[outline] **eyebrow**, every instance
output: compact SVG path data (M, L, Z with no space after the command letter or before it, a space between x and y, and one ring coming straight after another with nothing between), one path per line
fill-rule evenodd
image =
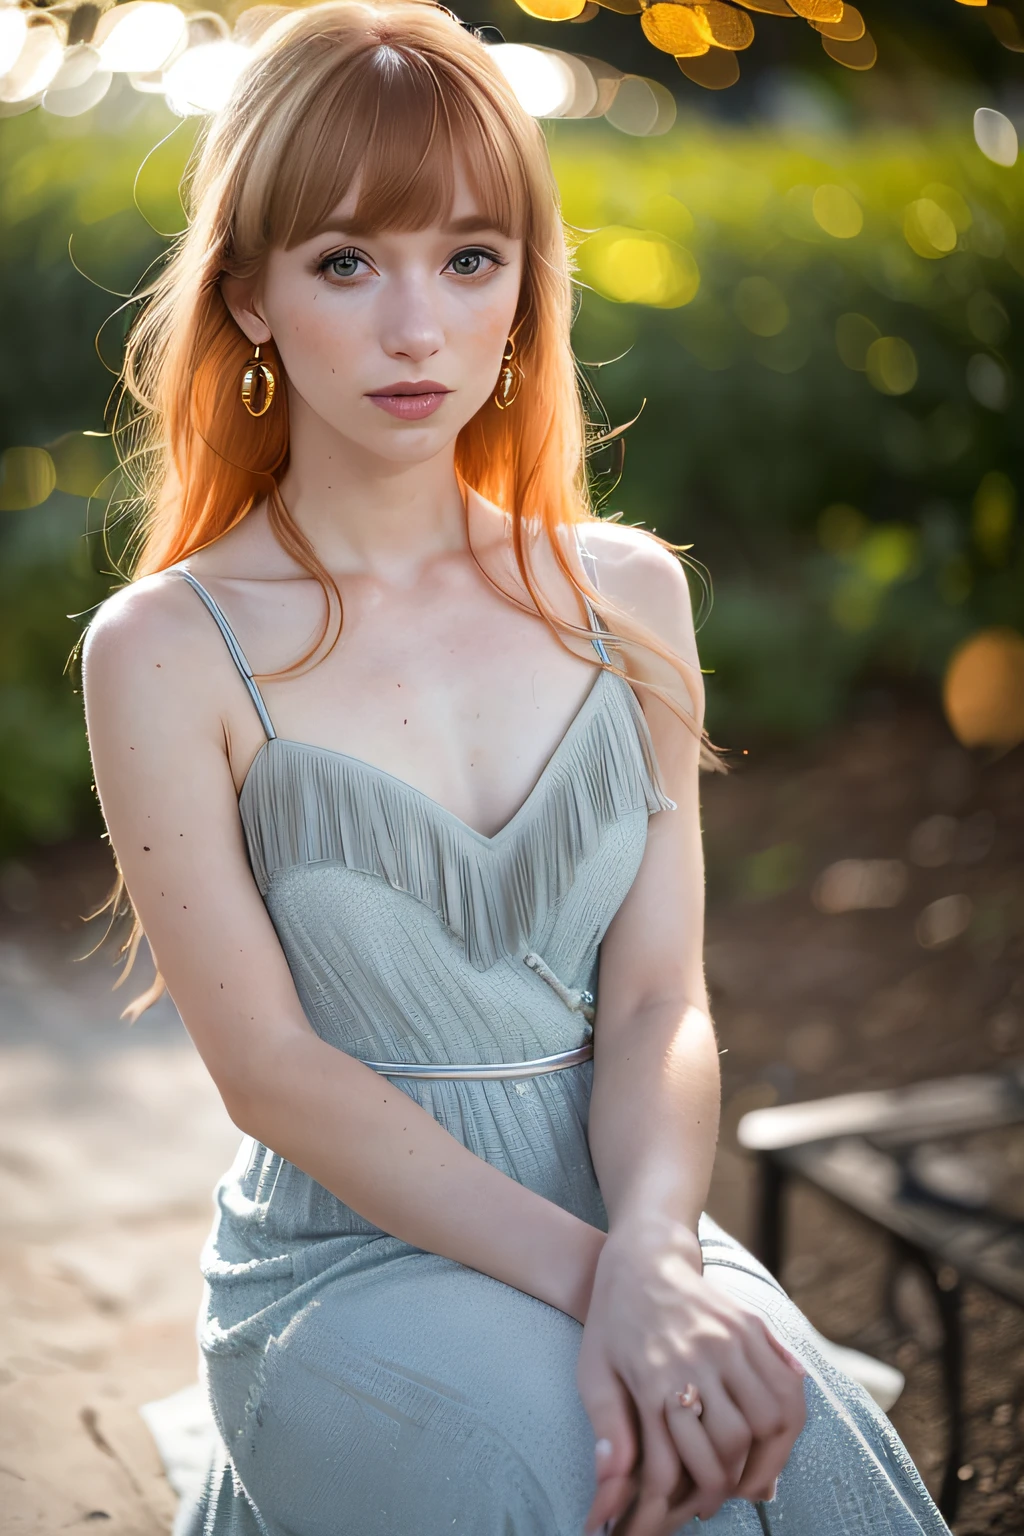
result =
M353 217L343 223L329 223L309 238L318 240L330 236L364 238L381 232L378 226L373 226ZM502 233L496 226L490 223L483 213L474 213L460 218L451 220L444 225L443 232L451 235L493 233Z

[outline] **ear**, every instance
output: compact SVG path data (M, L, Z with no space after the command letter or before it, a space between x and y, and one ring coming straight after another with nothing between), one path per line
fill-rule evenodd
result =
M272 341L272 333L260 311L258 295L253 280L238 278L228 273L222 273L219 280L220 289L226 306L241 330L254 345L264 345Z

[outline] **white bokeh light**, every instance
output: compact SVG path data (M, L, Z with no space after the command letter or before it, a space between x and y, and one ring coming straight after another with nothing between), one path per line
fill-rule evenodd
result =
M64 57L63 41L55 26L41 17L39 21L27 28L23 44L13 64L0 81L0 101L11 104L28 101L45 91L60 68Z
M27 23L24 11L10 7L0 8L0 76L6 75L16 62L24 45L27 31Z
M598 83L584 59L572 54L559 52L557 56L573 76L574 86L572 98L560 115L572 118L581 118L590 115L598 104Z
M535 117L559 117L571 108L576 91L576 84L573 73L558 53L517 44L502 44L491 47L491 55L508 82L525 111Z
M171 110L181 117L216 112L225 104L248 57L248 50L233 42L222 40L191 48L172 65L164 78L164 91Z
M156 0L132 0L129 4L119 6L104 15L97 28L94 43L100 54L101 67L112 72L139 73L158 70L165 66L185 37L186 17L176 6Z
M621 81L613 103L606 112L607 119L618 131L634 136L648 136L656 130L659 116L659 103L649 81L642 76L628 75Z
M75 85L58 89L52 86L44 93L41 105L50 114L69 118L81 115L99 103L107 93L113 80L111 72L97 68L87 78Z
M77 89L86 83L96 72L99 66L99 55L96 49L87 44L76 44L65 49L62 64L48 87L50 92L54 92Z
M1004 167L1011 167L1016 163L1018 152L1018 136L1012 121L1002 113L990 108L979 108L974 115L974 135L978 147L989 160Z

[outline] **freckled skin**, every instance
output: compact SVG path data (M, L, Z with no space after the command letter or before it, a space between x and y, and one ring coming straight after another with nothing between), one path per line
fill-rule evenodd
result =
M301 434L315 423L341 435L354 453L405 465L421 463L442 452L494 391L518 303L522 274L522 242L487 227L461 174L449 218L428 230L355 235L345 228L357 205L351 192L333 213L324 232L290 250L271 249L257 291L233 279L223 281L225 300L254 344L276 343L284 367L292 432ZM420 421L398 420L372 401L372 395L394 384L427 381L450 391L434 414ZM464 254L479 252L476 270Z

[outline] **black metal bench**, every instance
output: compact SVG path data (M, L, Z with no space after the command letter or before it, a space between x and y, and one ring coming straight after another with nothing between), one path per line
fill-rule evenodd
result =
M961 1484L958 1477L963 1451L963 1342L961 1308L963 1282L976 1282L1002 1298L1024 1308L1024 1221L985 1202L984 1196L947 1186L921 1169L921 1152L953 1138L1024 1122L1024 1062L1004 1071L931 1081L896 1090L858 1093L752 1111L742 1118L737 1131L740 1144L758 1157L759 1183L754 1252L778 1276L785 1248L785 1190L791 1178L799 1177L887 1232L898 1259L911 1262L926 1276L941 1318L943 1375L949 1426L948 1453L938 1503L947 1522L955 1513Z

